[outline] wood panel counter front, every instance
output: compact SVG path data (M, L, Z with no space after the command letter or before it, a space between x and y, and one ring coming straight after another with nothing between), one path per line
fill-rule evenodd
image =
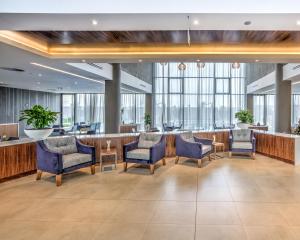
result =
M35 141L30 139L23 139L9 142L0 142L0 181L10 178L32 173L36 170L36 154ZM255 135L257 139L256 148L258 153L264 154L296 165L300 164L300 137L295 135L264 132L256 131ZM96 150L96 158L99 161L101 151L107 147L107 140L111 140L111 147L117 148L118 162L123 162L123 145L131 142L137 139L139 133L124 133L122 134L108 134L86 135L77 135L76 137L85 144L95 146ZM216 131L194 131L194 136L212 139L214 134L216 137L216 141L225 143L225 149L227 152L229 145L229 130L218 130ZM175 157L176 152L175 143L175 136L181 132L166 132L166 157Z

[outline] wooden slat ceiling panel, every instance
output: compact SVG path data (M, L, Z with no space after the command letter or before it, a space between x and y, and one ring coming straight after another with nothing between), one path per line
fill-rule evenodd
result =
M151 44L160 43L169 43L178 44L187 42L187 31L64 31L51 31L47 32L39 31L28 31L23 33L25 33L30 35L35 38L41 39L46 41L50 44L78 44L101 43L147 43ZM300 43L300 32L296 31L216 31L203 30L199 31L190 31L191 39L191 43Z

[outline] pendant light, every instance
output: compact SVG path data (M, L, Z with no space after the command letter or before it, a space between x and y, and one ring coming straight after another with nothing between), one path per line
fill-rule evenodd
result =
M186 69L186 65L182 62L178 65L178 69L181 71L185 71Z

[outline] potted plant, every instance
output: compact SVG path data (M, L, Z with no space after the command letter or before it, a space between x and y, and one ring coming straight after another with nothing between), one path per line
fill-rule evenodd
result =
M151 127L151 115L149 113L145 113L144 122L146 132L147 131L149 131Z
M253 114L251 113L247 110L242 110L240 111L235 114L235 118L236 118L240 121L237 124L238 127L242 129L248 129L251 124L253 123L254 119Z
M299 135L300 135L300 118L298 122L298 123L295 129L294 130L294 134Z
M57 112L53 112L47 108L45 108L39 105L34 105L33 107L29 109L23 110L20 112L20 117L19 121L25 121L28 128L24 130L25 134L29 137L35 139L44 139L48 137L52 132L53 128L49 127L56 121L59 113Z

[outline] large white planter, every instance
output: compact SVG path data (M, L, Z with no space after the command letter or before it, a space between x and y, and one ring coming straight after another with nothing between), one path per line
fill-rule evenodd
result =
M26 135L30 138L32 138L38 140L46 139L53 131L53 129L52 128L48 128L46 129L25 129L24 131Z
M245 123L237 123L237 127L241 129L248 129L250 125L251 124Z

